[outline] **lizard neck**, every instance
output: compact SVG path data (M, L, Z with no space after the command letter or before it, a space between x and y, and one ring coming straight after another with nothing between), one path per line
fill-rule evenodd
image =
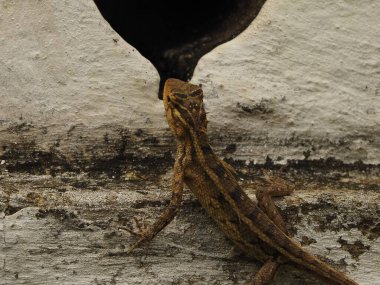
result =
M192 144L194 148L197 148L198 145L201 149L208 148L210 148L209 139L206 130L198 129L200 130L193 130L193 134L195 135L191 135L191 133L189 133L190 140L192 141Z
M208 134L207 136L206 130L191 129L193 130L189 131L186 132L186 133L179 135L175 133L175 137L177 145L177 150L181 148L190 148L195 149L199 146L201 148L210 148ZM195 135L191 135L191 131L194 134Z

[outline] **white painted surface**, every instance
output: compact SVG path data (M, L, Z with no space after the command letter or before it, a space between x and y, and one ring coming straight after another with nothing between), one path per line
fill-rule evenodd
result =
M380 158L377 150L380 146L378 138L380 134L380 2L371 0L358 1L268 1L254 23L244 32L233 40L217 48L200 61L193 80L204 85L204 91L211 97L208 101L210 121L222 123L230 129L239 127L259 136L264 129L273 140L295 137L314 140L317 147L324 140L349 142L350 149L339 149L346 154L340 157L347 161L360 159L369 162L378 163ZM252 106L256 104L266 107L270 114L244 115L237 111L237 104ZM337 153L333 154L326 150L312 153L320 157L343 155Z
M101 16L94 3L90 0L84 1L14 1L2 0L0 17L0 99L2 103L0 107L0 119L8 123L18 122L20 117L36 125L50 125L75 124L98 125L106 123L130 123L135 119L153 112L157 118L163 115L161 104L155 99L158 86L158 75L154 67L133 48L124 42L109 26ZM114 39L119 40L115 44ZM139 107L142 103L144 108Z
M142 284L197 284L246 285L258 270L260 264L243 256L221 232L189 192L185 191L183 206L175 219L148 245L137 250L130 255L122 254L127 246L134 242L137 238L117 229L120 224L134 226L130 222L134 216L149 223L162 213L165 201L169 198L170 172L166 179L147 183L140 181L136 183L125 181L116 182L111 179L92 179L85 175L73 176L65 174L61 176L13 174L0 175L0 211L6 209L8 205L19 210L5 215L0 212L0 284L70 285L75 284ZM295 238L300 241L312 241L306 248L312 252L328 259L334 267L348 274L361 285L380 285L380 274L378 267L380 260L380 243L377 225L380 220L377 214L380 192L337 188L331 185L320 189L314 181L297 189L291 196L280 199L279 206L286 215L290 228L295 229ZM281 266L271 285L321 285L325 283L292 266ZM254 199L254 185L245 187L246 192ZM363 175L351 174L352 182L362 181Z
M349 162L360 160L369 163L379 163L380 99L380 2L375 0L355 1L268 1L254 23L244 32L232 41L224 44L201 59L192 82L204 84L211 132L217 128L225 132L250 133L253 137L266 140L265 147L258 145L258 152L266 154L255 159L261 162L268 153L275 157L302 159L305 150L311 150L311 158L326 158L331 156ZM132 128L167 128L163 115L162 101L157 101L158 75L152 65L115 33L103 19L92 1L61 1L1 0L0 29L0 126L5 127L23 121L38 126L55 126L55 130L70 125L83 124L90 127L107 124L118 124ZM298 142L310 141L304 150L284 143L291 140ZM250 107L253 113L245 113L239 106Z

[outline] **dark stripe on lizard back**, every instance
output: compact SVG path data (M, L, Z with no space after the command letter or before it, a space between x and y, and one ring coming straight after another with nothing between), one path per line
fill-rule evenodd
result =
M260 229L265 236L279 237L277 233L282 232L266 215L258 206L252 207L250 212L246 215L254 224L261 225ZM304 258L305 254L301 247L295 247L293 243L287 236L280 238L276 241L279 246L283 248L288 252L292 252L293 255L297 256L297 258Z
M173 104L178 112L179 112L181 116L186 123L190 125L192 129L195 129L195 125L192 117L188 110L183 106L179 104L175 103L173 103Z
M230 194L231 198L238 204L240 204L242 200L242 192L239 186L236 186Z
M218 164L214 166L211 168L218 177L220 178L224 177L224 176L226 172L223 166L219 163Z
M207 144L208 145L201 146L201 149L205 157L207 157L211 159L210 156L214 154L213 153L211 146ZM191 156L193 159L193 160L197 159L197 155L196 150L193 146L191 149Z
M210 145L206 144L208 145L204 145L201 147L202 151L205 155L209 155L209 154L213 153Z

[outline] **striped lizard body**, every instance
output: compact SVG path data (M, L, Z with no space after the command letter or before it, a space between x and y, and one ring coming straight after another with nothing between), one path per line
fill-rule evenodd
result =
M269 194L262 191L258 191L258 202L252 200L241 188L238 183L233 168L217 157L210 146L207 134L207 120L203 102L203 93L201 88L195 85L175 79L168 79L164 88L164 104L168 122L176 138L177 144L177 159L174 171L172 200L168 208L151 227L143 232L140 239L129 249L132 250L143 242L150 240L173 219L181 203L183 183L187 185L198 199L203 207L219 226L222 231L246 254L258 260L264 264L255 277L251 284L257 285L270 283L280 263L291 261L315 273L331 284L352 285L357 284L347 276L328 265L304 249L293 239L289 236L281 217L277 211Z

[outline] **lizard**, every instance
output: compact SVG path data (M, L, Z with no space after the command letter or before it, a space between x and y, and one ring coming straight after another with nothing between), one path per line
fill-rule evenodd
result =
M358 284L344 274L335 269L306 250L295 240L290 237L283 220L271 197L289 194L294 190L288 187L273 187L269 189L260 189L256 191L256 200L252 200L242 189L237 182L237 175L233 167L219 158L211 148L207 132L207 120L203 100L203 91L199 86L170 77L166 82L164 87L163 98L167 121L176 139L177 151L172 183L172 196L169 204L162 214L151 226L144 229L140 228L139 239L127 249L127 253L131 252L142 244L151 240L167 225L174 219L181 205L183 188L185 183L200 202L202 206L229 239L247 255L257 260L263 264L250 283L252 285L264 285L270 283L280 265L286 263L294 263L317 275L329 284L352 285Z

